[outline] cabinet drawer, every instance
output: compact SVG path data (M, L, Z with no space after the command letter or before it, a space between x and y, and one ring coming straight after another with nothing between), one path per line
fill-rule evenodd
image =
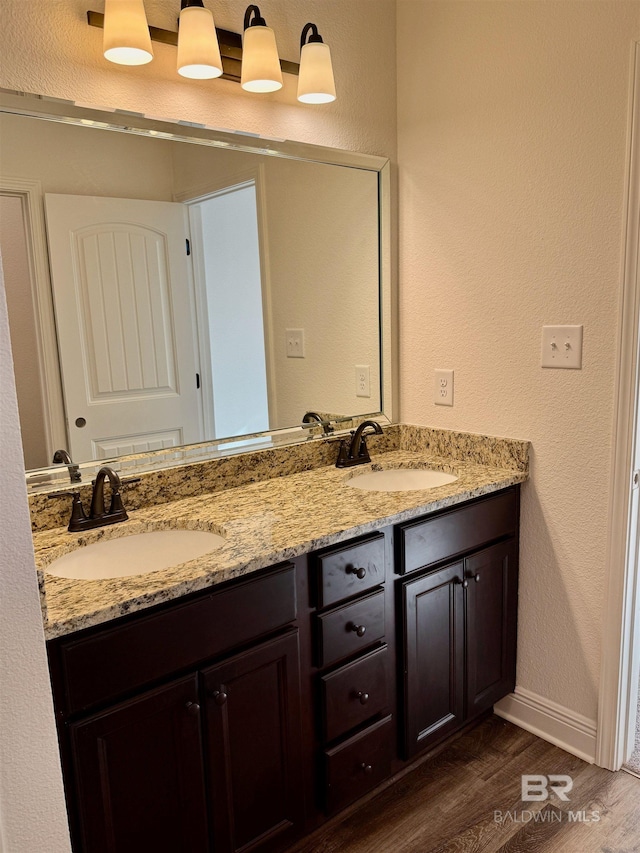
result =
M518 502L516 489L509 489L460 508L453 509L433 517L400 526L396 539L398 571L401 575L479 547L499 537L516 534L518 521Z
M360 594L384 582L385 578L384 534L376 534L363 541L340 548L333 548L329 551L320 552L317 556L317 604L319 608L330 606L349 597Z
M322 702L324 711L324 737L326 741L334 740L353 728L388 709L387 678L388 653L387 646L375 650L329 674L322 676L321 681Z
M384 607L384 591L380 590L349 604L344 605L327 613L317 616L317 657L319 666L327 666L361 650L383 637L385 632Z
M289 623L296 618L296 599L294 565L286 564L260 576L248 579L234 586L206 594L160 613L136 619L129 624L115 626L80 639L62 641L59 646L61 670L64 688L64 711L68 714L82 710L207 659Z
M392 717L390 716L374 724L365 731L355 736L339 746L325 752L326 786L326 806L329 813L336 812L374 788L389 776L394 742L394 729Z

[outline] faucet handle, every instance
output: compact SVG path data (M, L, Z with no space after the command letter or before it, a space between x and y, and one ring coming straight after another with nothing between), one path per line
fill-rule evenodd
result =
M70 521L67 529L72 532L79 529L78 524L87 519L81 499L80 493L76 491L58 491L47 494L47 498L51 499L72 497L72 509Z
M341 468L348 467L349 463L347 442L345 440L341 440L340 442L338 455L336 463L336 467Z

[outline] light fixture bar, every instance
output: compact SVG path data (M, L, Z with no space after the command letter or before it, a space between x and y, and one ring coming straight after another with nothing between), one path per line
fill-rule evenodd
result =
M239 83L241 79L242 36L238 33L221 29L216 27L223 67L223 73L220 79L230 80ZM178 42L178 33L176 32L149 26L151 41L177 46ZM87 11L87 20L90 25L104 30L104 14L99 12ZM283 72L298 76L300 67L298 63L280 59L280 65Z

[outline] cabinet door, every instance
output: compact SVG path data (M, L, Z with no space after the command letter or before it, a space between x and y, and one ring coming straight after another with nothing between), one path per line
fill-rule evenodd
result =
M467 717L472 717L491 707L494 703L515 688L517 613L517 553L515 541L512 539L481 551L465 560L465 576L468 581L466 596L467 620Z
M206 696L206 727L214 832L214 848L217 853L232 851L276 850L288 846L301 826L303 810L301 750L299 661L298 636L296 631L263 644L204 671Z
M202 853L208 849L208 838L197 684L197 678L193 675L125 702L70 727L82 850L86 853L124 853L147 850L157 853Z
M437 571L402 584L404 689L405 755L409 758L439 740L462 724L464 711L464 621L463 562L458 562Z

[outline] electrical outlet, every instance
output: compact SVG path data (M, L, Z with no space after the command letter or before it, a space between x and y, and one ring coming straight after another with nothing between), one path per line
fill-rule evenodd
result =
M286 341L286 356L290 358L305 358L305 352L304 329L285 329Z
M371 396L370 389L370 365L355 365L356 387L356 396L369 398Z
M436 369L434 373L435 378L434 397L434 402L436 405L453 406L454 378L454 370L442 370Z

